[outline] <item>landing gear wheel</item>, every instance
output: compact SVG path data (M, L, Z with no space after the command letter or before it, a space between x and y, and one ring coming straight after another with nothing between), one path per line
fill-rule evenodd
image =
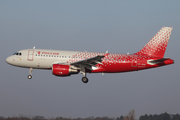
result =
M83 83L88 83L88 78L87 77L83 77L82 80Z
M28 79L32 79L32 76L30 75L28 75Z

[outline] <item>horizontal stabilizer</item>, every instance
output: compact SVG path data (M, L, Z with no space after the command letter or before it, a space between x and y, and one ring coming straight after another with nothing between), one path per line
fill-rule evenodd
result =
M151 65L157 64L158 65L164 65L173 64L174 62L175 61L169 58L161 58L163 59L152 60L148 60L147 63Z
M151 63L156 64L164 62L166 60L171 59L169 58L164 58L160 59L154 60L149 60L148 63Z

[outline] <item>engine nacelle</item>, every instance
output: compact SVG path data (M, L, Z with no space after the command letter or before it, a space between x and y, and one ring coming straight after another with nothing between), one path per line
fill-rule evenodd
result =
M78 70L71 69L69 65L63 65L57 64L53 64L52 70L52 74L58 76L70 76L72 74L77 74L78 72Z

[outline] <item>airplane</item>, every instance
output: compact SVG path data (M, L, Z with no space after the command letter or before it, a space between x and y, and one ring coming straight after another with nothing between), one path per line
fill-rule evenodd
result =
M175 63L173 62L175 61L169 58L164 58L164 56L169 39L173 28L171 27L162 27L157 33L141 50L135 53L131 54L128 53L126 54L108 53L108 51L105 53L96 52L78 51L51 50L47 49L36 49L34 46L33 49L26 49L16 52L11 56L9 56L6 60L7 63L11 65L19 67L28 68L30 69L28 77L28 79L32 79L32 73L33 69L43 69L52 70L53 75L62 77L69 76L75 74L81 73L83 74L82 81L84 83L88 83L88 78L86 77L86 73L115 73L135 71L147 69L152 68L156 68L162 66L163 66Z

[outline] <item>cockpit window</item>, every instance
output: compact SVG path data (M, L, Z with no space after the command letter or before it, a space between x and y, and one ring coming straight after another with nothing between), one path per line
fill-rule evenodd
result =
M17 55L21 56L22 54L23 53L16 52L12 55Z

